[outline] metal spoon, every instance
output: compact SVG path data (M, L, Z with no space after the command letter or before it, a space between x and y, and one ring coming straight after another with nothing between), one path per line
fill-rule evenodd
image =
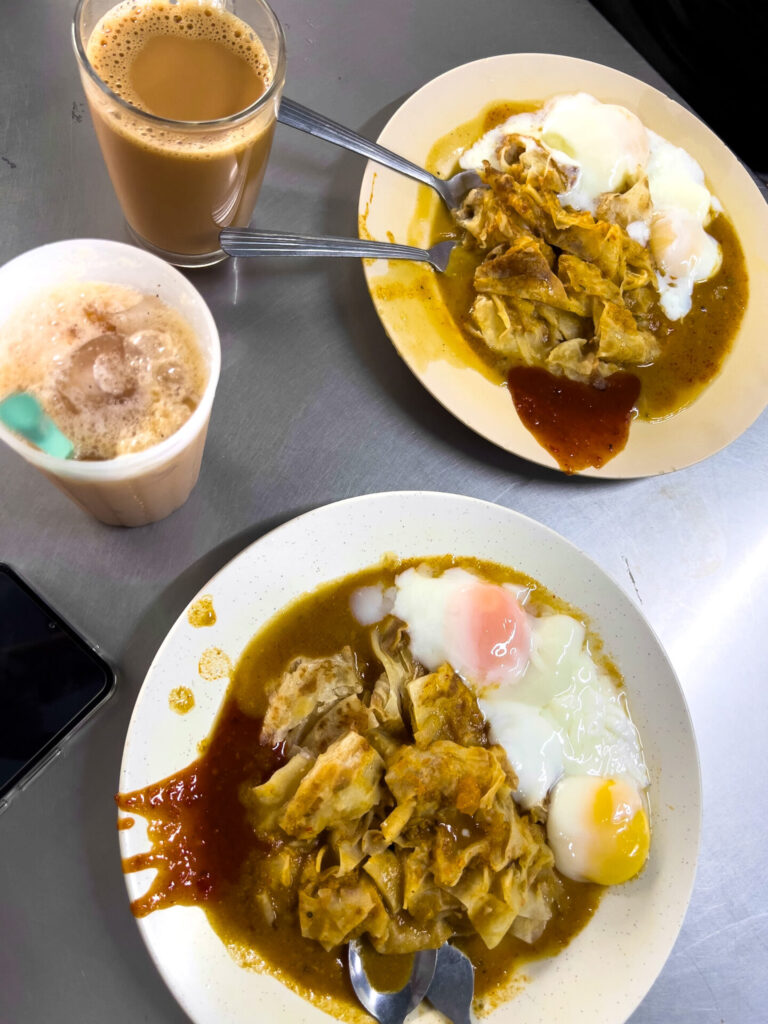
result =
M405 987L395 992L382 992L373 988L366 974L361 955L362 942L358 939L350 940L348 952L350 979L360 1002L381 1024L402 1024L409 1013L421 1002L428 990L434 974L438 954L437 950L426 950L415 953L411 976Z
M221 247L229 255L246 257L262 255L281 256L300 256L304 255L398 259L403 259L427 262L438 271L444 272L447 268L451 252L457 243L451 240L438 243L427 250L400 244L358 239L331 237L314 237L251 229L225 228L220 232L219 239Z
M454 1024L471 1024L470 1010L474 992L474 966L467 956L447 941L438 951L437 961L433 978L426 995L427 1000Z
M458 207L468 190L484 185L478 174L473 171L462 171L445 180L437 177L414 163L359 135L353 131L283 96L278 113L279 122L354 152L427 185L437 192L449 210Z

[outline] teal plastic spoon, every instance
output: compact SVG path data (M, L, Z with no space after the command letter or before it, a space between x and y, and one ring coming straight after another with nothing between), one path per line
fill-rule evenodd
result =
M6 426L49 455L65 459L71 457L74 451L74 445L55 425L45 413L38 400L30 393L18 392L0 402L0 419Z

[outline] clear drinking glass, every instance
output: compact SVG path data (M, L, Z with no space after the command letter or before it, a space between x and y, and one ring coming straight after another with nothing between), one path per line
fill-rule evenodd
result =
M86 98L110 177L131 233L139 244L177 266L192 267L214 264L225 257L217 240L221 227L248 225L266 169L285 73L285 44L282 28L265 0L182 0L153 0L153 5L167 6L170 15L191 5L234 13L256 34L271 64L271 77L264 92L251 105L231 116L208 121L179 121L153 115L120 98L98 75L88 57L88 42L99 21L111 10L143 6L138 0L79 0L74 14L73 41Z

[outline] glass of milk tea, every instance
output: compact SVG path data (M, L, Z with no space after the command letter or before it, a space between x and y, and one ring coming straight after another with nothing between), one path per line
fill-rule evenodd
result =
M44 414L70 442L71 455L65 458L49 454L0 422L0 439L46 476L86 511L105 523L135 527L163 519L185 502L197 480L221 361L219 337L213 317L198 291L168 263L138 248L113 241L84 239L58 242L29 251L0 267L0 403L14 395L33 396Z
M107 169L131 233L142 246L180 267L206 266L225 258L217 240L221 227L248 225L267 165L285 74L285 43L280 23L264 0L124 0L116 5L108 0L79 0L74 16L73 40L84 90Z

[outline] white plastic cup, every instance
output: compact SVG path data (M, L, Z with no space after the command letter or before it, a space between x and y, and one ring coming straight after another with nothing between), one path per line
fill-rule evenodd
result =
M45 475L83 509L106 524L138 527L164 518L184 504L198 478L212 404L220 372L221 357L219 336L212 314L197 290L173 267L152 254L127 244L98 239L77 239L52 243L26 252L0 267L0 329L16 309L36 296L63 285L85 281L118 284L152 295L178 311L192 327L207 368L207 383L200 402L186 422L172 436L142 451L99 461L80 461L53 457L34 447L0 423L0 439Z

